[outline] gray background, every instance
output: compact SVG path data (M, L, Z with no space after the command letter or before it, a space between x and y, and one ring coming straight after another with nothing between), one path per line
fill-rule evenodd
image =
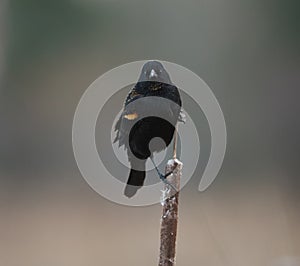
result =
M180 194L180 215L177 251L177 265L234 265L238 266L299 265L300 248L299 229L299 132L299 83L299 54L300 40L299 1L234 1L207 0L203 1L138 1L28 0L9 0L0 3L0 188L0 266L73 265L156 265L158 255L161 206L157 205L144 208L125 207L108 202L93 191L80 175L72 153L71 130L74 111L82 94L92 81L111 68L132 61L153 58L174 62L190 69L204 79L213 90L224 112L228 133L228 149L222 169L212 186L202 194L197 191L200 178L194 177Z

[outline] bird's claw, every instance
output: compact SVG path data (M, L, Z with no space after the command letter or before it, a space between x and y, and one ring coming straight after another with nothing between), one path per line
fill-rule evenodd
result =
M173 174L173 171L172 171L168 172L168 173L164 175L164 178L167 178L169 175Z
M166 174L165 175L160 172L155 163L152 157L150 157L150 158L152 162L155 167L156 170L158 174L160 179L166 184L172 188L175 192L178 192L175 186L168 181L167 178L167 177L173 173L173 171L171 171Z
M177 191L176 187L167 180L167 177L173 173L173 171L170 172L164 175L160 173L159 175L161 180L166 184L172 188L176 193Z

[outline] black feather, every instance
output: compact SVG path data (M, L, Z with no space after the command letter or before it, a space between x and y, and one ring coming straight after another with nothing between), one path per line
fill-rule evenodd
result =
M128 155L128 159L131 164L131 168L127 184L124 193L127 197L132 197L140 187L144 184L145 176L145 165L147 158L153 155L149 149L149 144L152 138L158 137L164 140L165 145L155 147L154 151L159 151L169 145L172 140L182 104L178 88L172 83L168 74L160 62L150 61L144 65L138 82L129 93L125 101L124 109L120 117L115 126L116 134L114 142L119 141L119 146L125 145ZM156 102L155 98L147 96L155 96L164 98L171 100L162 105ZM153 116L153 112L159 114L167 114L168 120ZM136 100L141 98L141 102ZM151 116L146 114L152 113ZM141 119L138 117L144 117Z

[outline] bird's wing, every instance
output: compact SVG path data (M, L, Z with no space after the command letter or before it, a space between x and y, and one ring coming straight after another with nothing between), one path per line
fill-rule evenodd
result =
M180 120L180 112L182 104L178 88L177 87L173 85L169 85L168 91L169 91L167 98L171 100L172 100L172 102L169 107L170 115L171 118L174 118L172 119L174 123L175 125L176 123L176 122Z
M136 122L139 116L136 110L135 109L135 105L130 103L143 96L137 92L136 87L133 87L133 88L129 93L125 101L123 111L115 126L116 136L114 140L114 143L118 141L119 141L119 146L121 146L125 144L126 138L128 141L129 134L132 127Z

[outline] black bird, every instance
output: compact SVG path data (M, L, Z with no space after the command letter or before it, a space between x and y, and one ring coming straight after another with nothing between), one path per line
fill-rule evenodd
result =
M169 75L160 62L156 61L149 61L143 67L138 81L127 96L124 105L124 109L118 121L115 126L116 136L114 142L119 141L119 146L125 145L131 167L130 173L124 193L128 197L132 197L143 184L145 179L145 168L146 160L150 158L159 174L161 179L164 180L165 176L159 172L152 158L154 151L160 151L167 147L172 140L174 133L176 124L179 118L182 103L178 89L171 81ZM150 152L149 144L151 140L156 137L160 138L165 141L165 146L162 143L154 144ZM161 102L158 97L169 99ZM150 96L157 96L157 97L148 97Z

